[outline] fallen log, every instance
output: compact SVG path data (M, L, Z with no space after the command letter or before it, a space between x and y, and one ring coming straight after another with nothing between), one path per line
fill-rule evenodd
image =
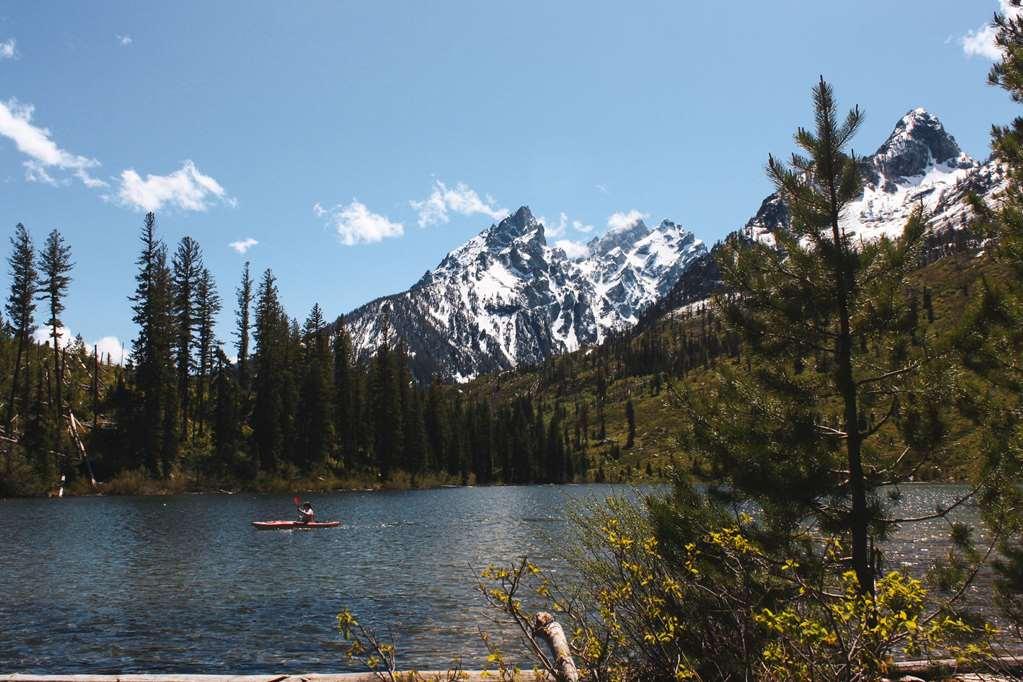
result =
M555 663L560 679L566 682L578 682L579 674L573 659L567 639L562 626L555 620L553 615L547 612L539 612L535 615L533 628L534 633L544 639L554 655Z

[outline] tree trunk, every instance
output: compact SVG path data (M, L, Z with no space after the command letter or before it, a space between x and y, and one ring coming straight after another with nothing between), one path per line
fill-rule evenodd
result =
M12 427L14 415L14 406L17 395L17 391L19 383L21 365L24 347L25 337L25 333L19 330L15 362L13 373L10 398L7 408L5 419L5 425L6 435L13 438Z
M558 677L563 682L578 682L579 674L571 654L570 648L562 626L556 622L553 615L547 612L538 612L534 620L534 632L545 640L555 657L555 665Z

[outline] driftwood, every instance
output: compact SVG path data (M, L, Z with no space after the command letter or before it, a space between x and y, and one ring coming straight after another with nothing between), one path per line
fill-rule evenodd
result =
M1000 679L999 675L1012 675L1012 679L1017 679L1017 676L1023 674L1023 658L1015 657L1001 657L990 660L985 664L960 663L953 659L920 660L914 661L900 661L893 664L890 673L890 677L896 679L906 676L929 680L955 679L955 675L978 674L984 674L987 679L995 680Z
M570 648L562 626L556 622L553 615L547 612L538 612L535 617L533 629L535 634L543 638L550 648L555 658L555 665L561 679L565 682L578 682L579 674L571 654Z

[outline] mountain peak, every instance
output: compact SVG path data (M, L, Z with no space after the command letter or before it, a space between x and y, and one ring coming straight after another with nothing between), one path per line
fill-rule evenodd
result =
M624 250L650 233L650 229L641 218L637 218L631 222L612 226L605 234L593 238L587 245L592 253L600 253L605 254L618 247Z
M906 113L899 121L892 132L870 160L874 170L890 182L897 179L924 175L932 165L941 164L959 167L963 162L970 163L963 153L954 137L947 132L938 117L923 108L916 108Z

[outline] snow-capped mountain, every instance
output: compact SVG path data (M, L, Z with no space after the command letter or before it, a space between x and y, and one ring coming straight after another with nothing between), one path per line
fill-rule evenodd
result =
M364 357L384 342L385 335L401 338L409 348L415 374L422 380L436 374L462 381L483 373L535 362L603 340L609 332L630 328L646 308L670 290L688 265L706 252L702 243L691 233L668 220L651 229L640 220L590 241L587 256L575 259L547 243L544 227L525 206L448 254L439 265L407 291L370 302L345 317L357 353Z
M979 163L963 152L953 137L947 133L939 119L922 108L916 108L901 118L888 138L873 155L864 158L860 164L864 187L861 197L848 206L840 219L845 231L867 242L884 236L898 237L915 207L922 206L929 219L933 234L967 227L970 211L963 199L970 190L987 196L1004 184L1004 170L995 163ZM788 227L789 213L776 193L766 198L757 214L744 226L748 235L770 242L770 232Z
M885 142L871 155L862 159L860 167L864 188L861 197L849 205L841 217L841 223L847 232L865 241L900 235L912 211L921 205L928 220L929 241L940 249L943 244L959 242L968 232L972 211L965 199L972 192L990 201L995 199L1006 182L1004 167L994 161L978 162L964 153L936 116L919 107L903 115ZM694 305L710 296L719 286L719 273L711 250L690 265L669 294L649 309L641 322L646 323L671 311ZM772 244L774 232L789 228L789 211L778 194L771 194L762 203L758 211L738 233Z

